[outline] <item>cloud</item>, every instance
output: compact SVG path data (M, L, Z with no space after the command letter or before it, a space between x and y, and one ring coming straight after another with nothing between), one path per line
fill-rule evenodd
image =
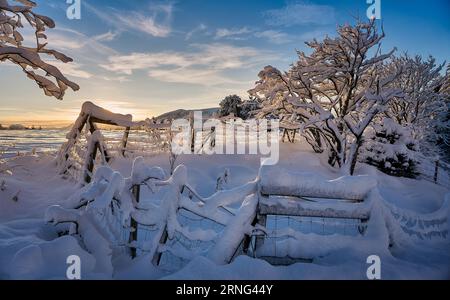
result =
M256 32L254 37L267 39L270 42L276 44L283 44L287 43L292 42L292 41L291 37L287 34L279 31L271 30L265 30L267 31L257 32Z
M106 81L116 81L121 83L126 82L130 82L130 79L128 77L124 76L100 76L99 78Z
M331 24L335 22L335 11L333 7L326 5L320 5L300 3L296 3L292 4L289 4L282 8L278 9L269 10L263 13L264 17L266 17L266 24L273 26L289 26L310 24L323 25Z
M48 48L60 51L73 58L74 62L66 64L56 60L52 59L48 62L56 66L63 74L69 77L71 76L84 79L94 78L106 81L124 82L131 81L128 77L122 75L110 74L104 71L104 67L99 69L97 65L108 62L108 57L120 54L114 49L103 43L115 40L122 33L119 31L110 31L91 37L72 29L60 27L47 32L49 45ZM34 34L30 31L24 36L26 40L34 40Z
M165 4L150 5L150 6L139 11L133 11L129 12L113 10L108 11L100 10L89 4L84 1L83 4L86 8L106 23L114 27L119 31L128 30L126 31L145 33L154 37L159 37L161 38L169 36L172 31L171 24L173 13L173 4L169 3Z
M120 34L120 32L119 31L111 32L113 31L109 31L107 32L93 37L94 40L100 42L109 42L115 40Z
M207 86L225 84L239 84L239 81L231 79L227 77L222 75L216 70L196 68L179 68L171 70L159 69L149 70L148 75L152 78L154 78L160 81L172 83L199 84Z
M197 84L209 86L227 83L235 83L239 82L230 78L224 73L229 70L246 69L257 66L261 66L278 56L270 52L248 47L239 47L217 43L212 44L195 44L190 47L197 51L185 52L178 52L168 51L152 53L133 53L129 55L117 56L113 56L109 57L109 63L100 65L105 69L123 75L130 75L139 70L146 70L149 77L165 82Z
M329 33L330 35L330 31L322 29L318 29L316 30L315 30L303 33L300 37L301 40L306 41L310 41L314 39L318 39L319 40L324 39Z
M94 76L94 75L87 71L81 69L82 65L77 63L72 62L70 63L64 63L60 61L51 61L50 64L58 68L63 74L67 76L71 76L79 78L88 79Z
M206 31L207 30L207 26L205 24L201 24L199 25L189 32L187 33L185 39L186 41L191 39L192 38L194 34Z
M87 39L83 39L79 36L70 38L65 35L66 34L61 34L57 32L52 32L48 34L49 38L48 43L49 41L49 46L48 44L47 48L54 48L62 50L71 50L80 49L86 45L87 41ZM83 40L82 42L80 41Z
M252 37L261 38L259 39L264 39L269 42L275 44L283 44L288 43L293 41L289 34L280 31L272 30L259 31L256 29L250 29L246 27L241 28L235 28L231 29L223 28L217 30L214 39L217 40L221 39L236 40L246 40Z
M84 58L92 57L94 59L116 54L118 53L115 50L103 44L102 41L109 41L116 37L116 33L109 32L97 36L91 37L72 29L60 27L52 30L47 33L49 43L48 48L67 51L74 53Z
M230 29L222 28L217 30L216 32L215 39L220 39L224 38L231 39L245 39L244 35L251 33L252 31L246 27L242 27L244 28L238 28Z
M136 30L150 35L156 37L167 37L171 32L171 28L166 24L158 24L153 17L149 17L137 12L133 12L133 13L125 15L120 14L116 14L116 16L120 22L122 26L124 26L130 30Z
M49 56L42 57L51 64L56 66L64 75L88 79L95 75L85 68L91 69L101 62L106 60L107 57L119 54L113 49L103 44L104 41L110 41L116 38L119 33L109 31L103 34L91 37L72 29L62 27L58 27L47 32L48 49L54 49L63 53L74 59L73 63L63 63ZM35 39L34 33L27 29L23 34L26 41L31 42L30 46L34 47L33 43Z
M100 65L106 70L115 72L120 74L131 75L135 70L139 70L151 68L155 68L163 66L167 66L186 67L192 64L192 61L189 61L189 56L182 53L179 53L167 51L168 52L152 53L133 53L129 55L125 55L121 56L120 55L114 56L109 57L109 63Z

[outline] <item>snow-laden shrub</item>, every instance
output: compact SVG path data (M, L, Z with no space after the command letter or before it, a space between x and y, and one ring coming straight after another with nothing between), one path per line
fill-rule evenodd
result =
M390 119L386 118L379 124L373 126L366 139L362 150L361 157L362 161L367 163L376 167L381 171L389 175L400 177L414 178L418 176L417 167L419 163L415 157L419 149L418 143L412 138L411 133L408 129L399 125Z

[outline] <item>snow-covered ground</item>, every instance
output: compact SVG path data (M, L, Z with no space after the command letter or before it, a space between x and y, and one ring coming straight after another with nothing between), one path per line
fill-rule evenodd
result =
M448 189L425 181L390 177L367 165L359 165L356 175L370 175L379 182L377 192L371 196L381 209L371 217L366 236L353 237L337 235L323 236L316 234L299 234L299 239L291 242L289 247L319 254L312 263L299 263L288 266L272 266L265 261L245 256L239 256L231 264L219 266L205 256L194 257L187 265L178 270L169 270L153 266L150 256L142 255L134 260L125 256L118 256L112 263L114 268L112 275L100 272L96 263L95 253L89 253L76 237L68 236L58 237L56 228L44 221L46 210L53 205L65 205L68 199L80 189L75 181L62 179L58 172L54 156L46 154L19 156L8 160L0 168L0 278L39 279L66 278L66 258L70 255L77 255L81 258L83 278L102 279L106 278L127 279L366 279L367 257L376 254L382 259L382 279L450 279L450 239L448 233L448 208L446 213L447 238L419 239L409 238L397 242L403 246L388 249L384 240L386 228L380 226L381 211L390 209L405 218L412 215L426 215L440 210L450 199ZM258 176L261 159L257 156L226 155L222 156L180 156L176 164L185 164L188 172L187 183L203 197L211 196L216 190L218 176L228 168L230 172L230 179L225 188L230 189L254 180ZM333 180L341 176L337 171L331 168L303 144L281 144L280 163L275 167L291 172L316 174L327 180ZM133 160L123 159L113 159L112 168L127 178L131 175ZM145 158L145 164L152 166L159 166L168 171L169 162L167 155L162 154ZM12 175L1 170L11 169Z

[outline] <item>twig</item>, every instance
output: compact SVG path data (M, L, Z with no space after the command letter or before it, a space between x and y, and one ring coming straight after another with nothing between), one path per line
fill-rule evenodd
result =
M21 193L20 189L13 197L11 200L15 202L18 202L19 200L19 194Z

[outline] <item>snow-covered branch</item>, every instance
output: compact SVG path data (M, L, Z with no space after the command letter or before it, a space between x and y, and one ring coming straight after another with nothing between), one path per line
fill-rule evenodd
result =
M79 90L79 86L65 77L56 67L49 64L43 60L41 55L46 55L65 63L71 62L73 60L62 53L55 50L47 49L47 37L45 33L46 28L54 28L55 24L53 20L48 17L37 14L32 10L36 6L36 2L25 0L11 0L14 2L18 2L22 5L10 5L9 0L0 0L0 62L5 61L9 61L21 67L30 79L34 80L47 96L53 96L58 99L63 99L66 90L69 86L73 91ZM36 41L35 47L28 47L23 45L24 39L19 30L24 28L24 20L28 26L33 27ZM32 70L39 70L43 72L42 76Z

